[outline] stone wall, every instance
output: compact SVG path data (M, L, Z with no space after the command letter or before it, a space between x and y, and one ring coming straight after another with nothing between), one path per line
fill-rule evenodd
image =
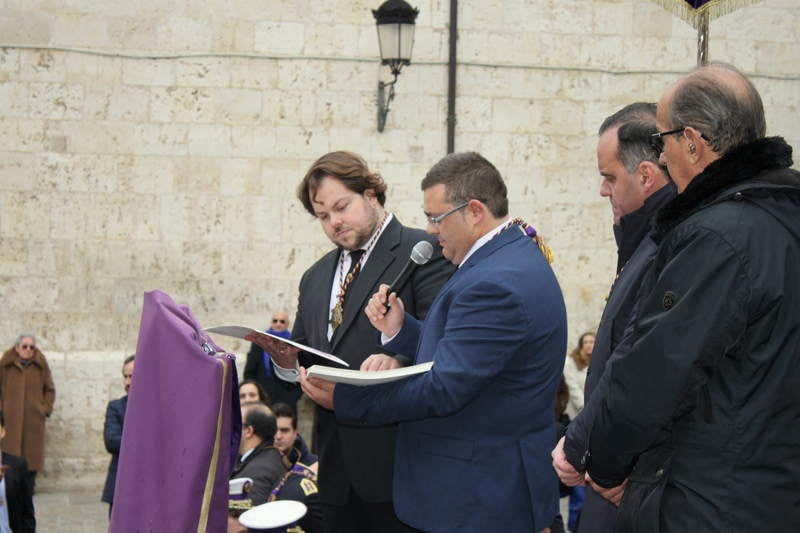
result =
M209 0L205 2L138 0L8 0L0 8L0 297L0 331L7 347L19 331L35 330L53 367L58 391L55 411L48 427L47 466L41 485L98 485L107 462L101 435L105 402L121 394L120 361L135 348L143 291L161 289L192 309L203 324L242 323L263 327L272 309L294 310L298 277L330 245L294 197L295 186L312 160L333 148L360 152L390 183L388 207L407 224L422 225L420 178L446 151L448 2L420 0L413 63L401 75L385 132L376 132L376 82L388 72L379 66L376 32L370 10L380 2L317 0ZM605 116L633 100L656 100L664 86L695 65L695 30L653 3L630 0L511 0L460 3L456 150L480 150L497 165L508 181L513 213L529 219L550 242L568 305L571 344L582 331L596 327L615 264L609 204L599 197L594 151L597 127ZM710 58L734 63L752 76L764 99L770 131L800 147L800 8L794 0L767 0L711 22ZM244 355L245 343L221 341L226 348Z

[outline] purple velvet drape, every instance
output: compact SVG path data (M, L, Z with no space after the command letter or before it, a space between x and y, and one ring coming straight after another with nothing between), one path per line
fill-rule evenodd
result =
M228 480L241 435L241 421L238 398L236 368L232 356L223 353L204 332L189 308L177 305L165 292L153 291L145 294L136 354L136 366L124 423L119 465L110 531L114 533L153 532L217 532L226 530L228 490Z

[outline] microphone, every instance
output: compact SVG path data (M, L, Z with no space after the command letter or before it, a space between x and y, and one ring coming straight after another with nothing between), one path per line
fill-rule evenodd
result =
M431 258L433 254L433 247L430 242L423 240L414 245L411 251L409 259L401 271L391 284L386 294L386 300L383 305L388 309L390 307L388 299L390 294L394 292L399 292L409 280L411 275L417 266L426 264Z

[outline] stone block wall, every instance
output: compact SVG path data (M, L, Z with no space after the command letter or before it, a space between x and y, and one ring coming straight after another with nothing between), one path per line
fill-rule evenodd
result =
M339 148L358 151L390 184L388 207L407 224L423 225L419 179L446 151L448 3L426 0L411 3L419 8L413 62L401 75L385 132L376 132L376 84L389 75L379 64L376 32L371 12L380 2L320 0L209 0L205 2L10 0L0 6L0 334L8 347L20 331L34 330L53 367L57 389L56 409L48 425L47 464L41 486L99 485L107 462L101 434L106 401L121 395L120 361L135 348L143 291L161 289L192 309L203 324L240 323L263 327L274 309L294 310L298 277L329 247L316 222L303 211L293 192L308 165L322 153ZM596 130L604 117L634 100L656 100L665 86L695 65L695 30L653 3L630 0L512 0L460 3L456 150L479 150L498 166L509 184L512 212L530 220L551 243L570 318L570 342L597 324L615 265L609 205L599 197L595 155ZM711 22L709 58L734 63L750 75L764 97L770 132L800 147L800 8L794 0L767 0ZM223 346L244 356L246 343L221 339Z

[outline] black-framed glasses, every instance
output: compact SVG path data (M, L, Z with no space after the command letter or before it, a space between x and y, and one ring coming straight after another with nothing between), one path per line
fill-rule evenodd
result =
M279 323L284 324L287 322L286 319L273 318L272 321L272 323Z
M663 137L667 135L683 133L686 128L685 126L681 126L681 127L671 130L663 132L658 132L651 134L650 139L650 144L653 150L658 154L662 153L664 144Z
M21 343L20 348L25 350L30 349L35 349L35 345L22 344Z
M427 219L430 224L437 226L448 216L457 211L465 207L470 203L467 201L439 215L435 216L428 216Z

